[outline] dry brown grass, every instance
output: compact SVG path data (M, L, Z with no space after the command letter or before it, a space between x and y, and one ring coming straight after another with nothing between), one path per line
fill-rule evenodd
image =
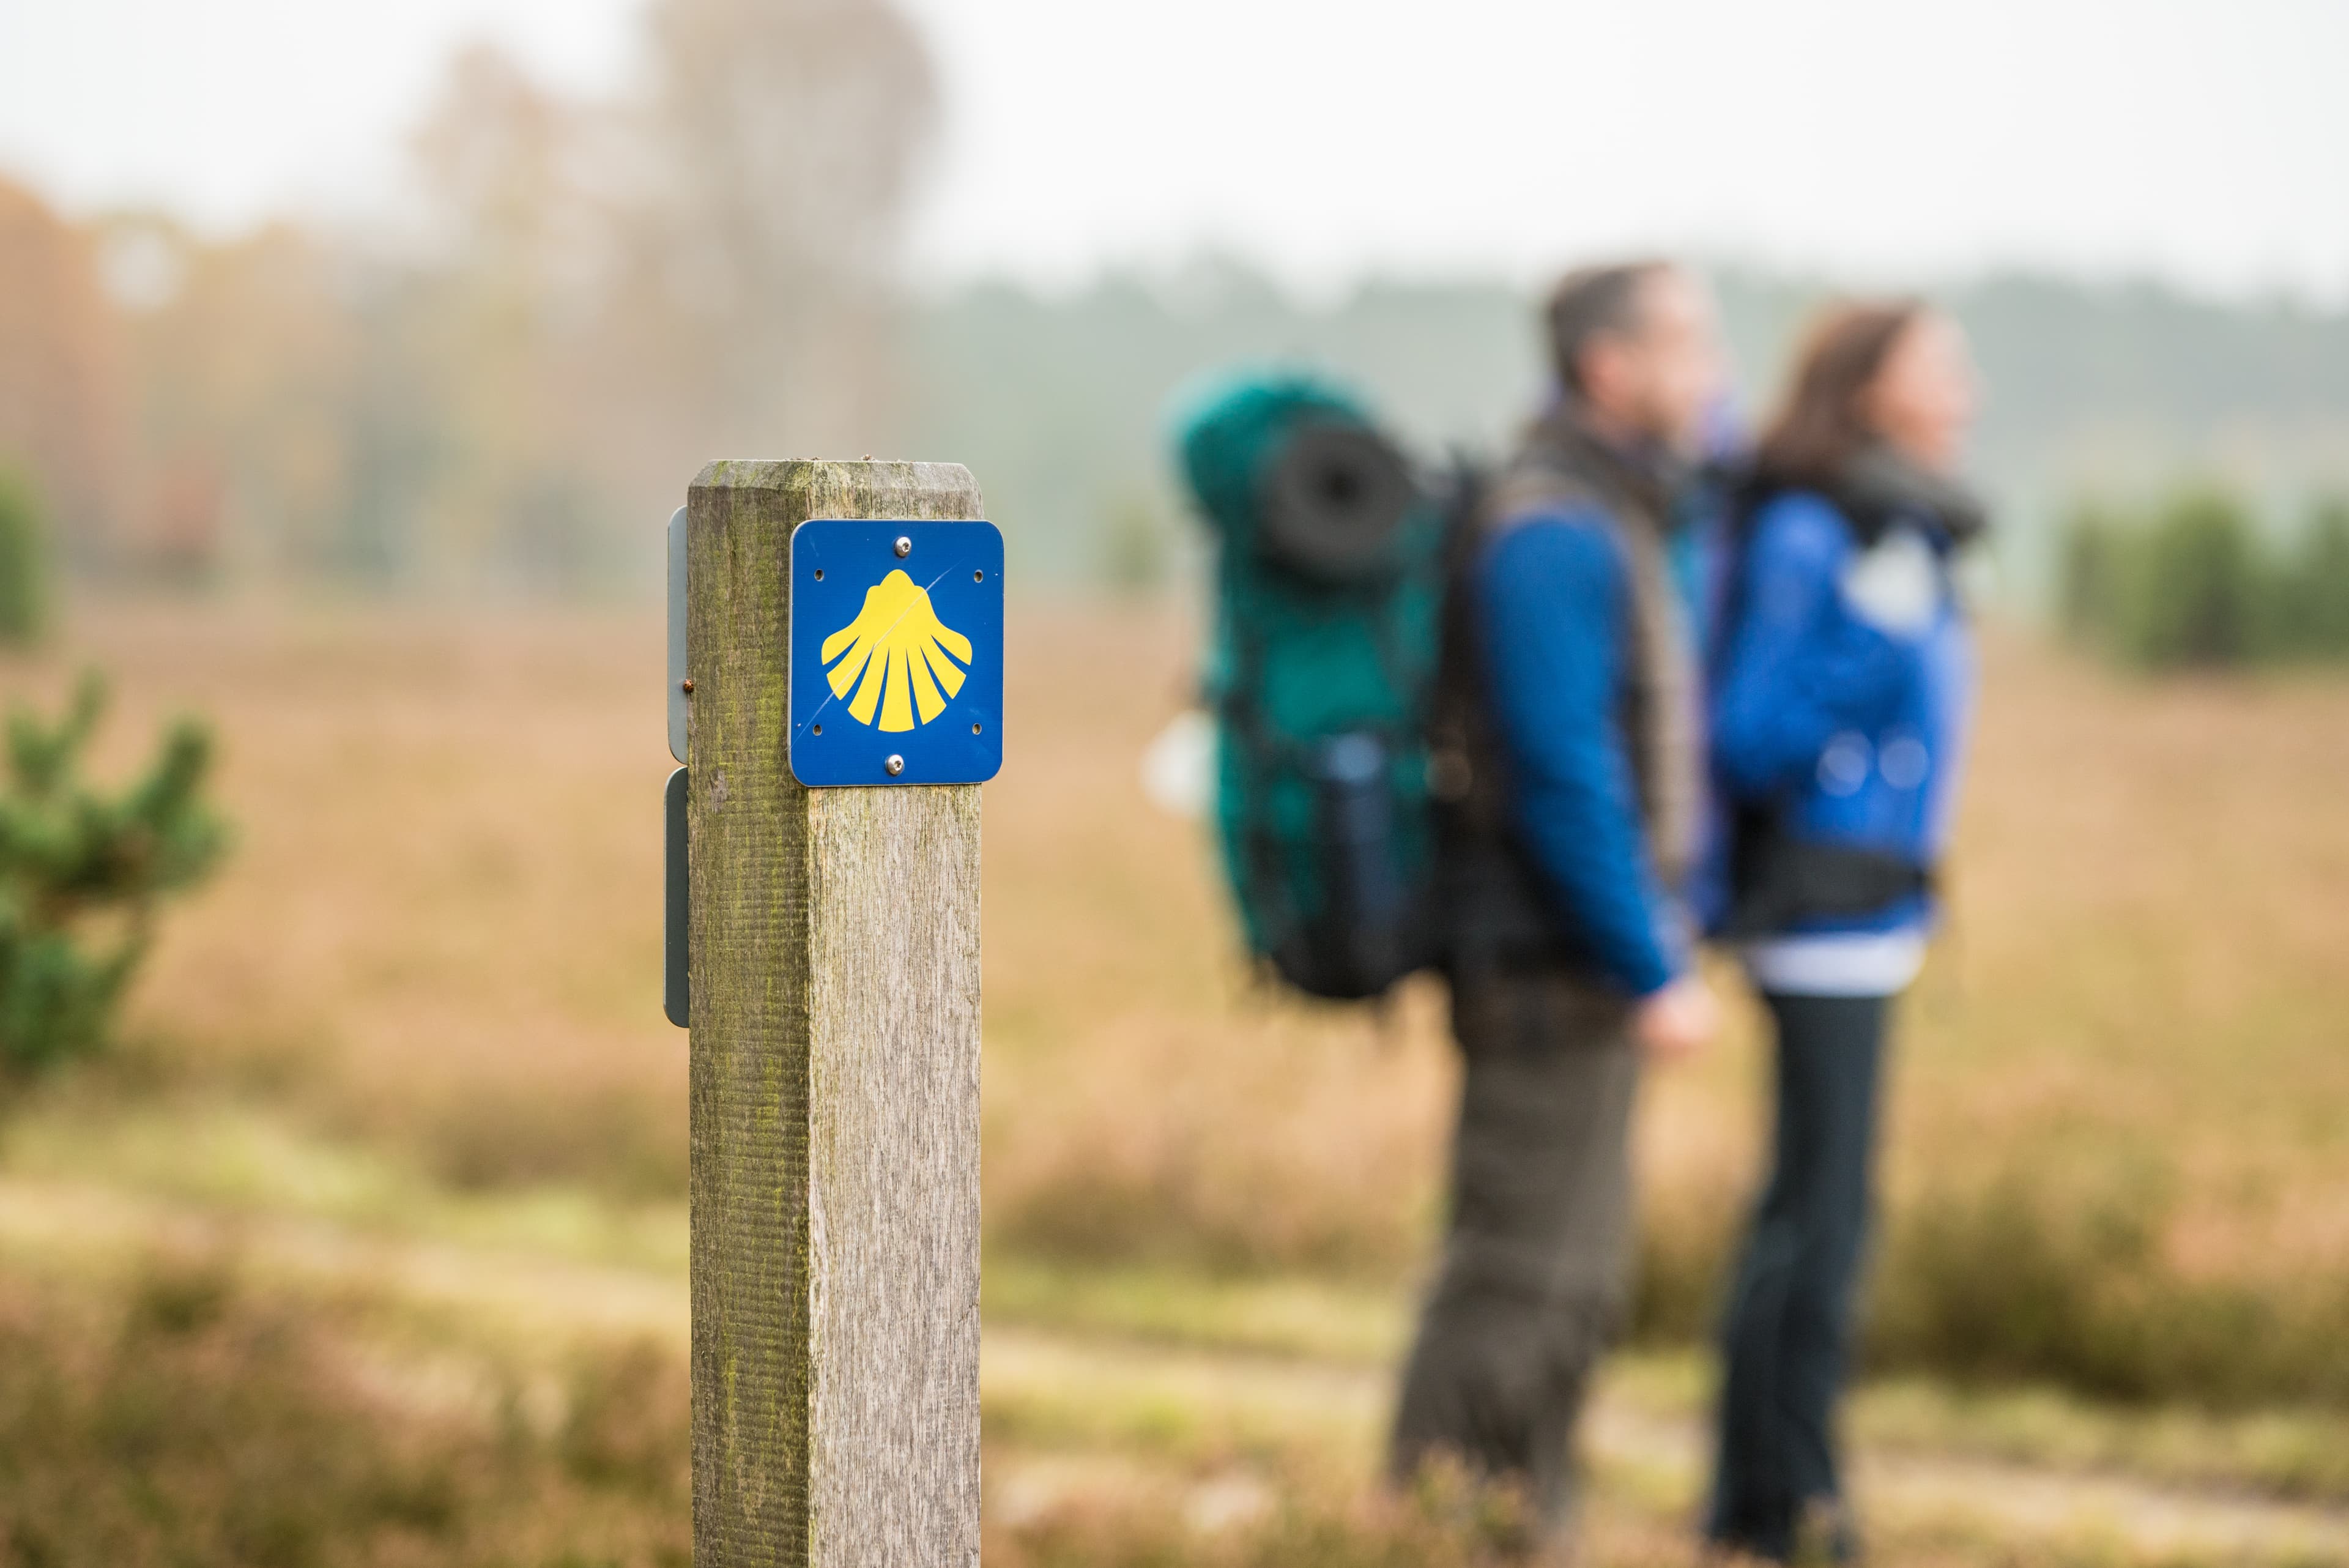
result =
M533 617L503 622L212 611L85 612L66 651L5 674L9 691L54 693L83 657L114 670L123 699L112 742L136 751L161 710L189 705L217 716L241 848L221 881L170 927L134 1015L182 1084L261 1096L336 1133L412 1152L453 1182L587 1181L616 1193L673 1194L682 1188L684 1037L658 1020L658 628L650 619ZM1992 639L1981 740L1945 950L1905 1011L1888 1149L1892 1262L1914 1276L1997 1277L2018 1245L2044 1251L2058 1295L2100 1268L2120 1281L2114 1302L2058 1303L2073 1335L2143 1332L2142 1298L2218 1289L2193 1309L2227 1335L2241 1301L2286 1304L2305 1331L2349 1298L2349 1062L2341 1019L2349 1016L2349 685L2293 678L2150 684L2113 677L2023 636ZM1188 692L1191 634L1174 611L1024 606L1012 616L1009 766L986 796L987 1206L995 1242L1063 1255L1406 1277L1430 1231L1453 1074L1434 988L1414 990L1390 1018L1299 1006L1253 988L1238 967L1202 832L1152 813L1136 786L1137 753ZM1657 1271L1651 1321L1693 1324L1755 1157L1761 1066L1749 1020L1708 1064L1655 1083L1641 1131ZM1935 1310L1886 1299L1893 1343L1936 1345ZM2056 1366L1992 1345L1969 1368L2063 1374ZM2008 1310L1996 1288L1967 1310Z
M0 1283L0 1563L11 1568L319 1568L332 1563L388 1568L606 1563L616 1568L680 1568L688 1562L686 1386L682 1365L664 1351L624 1348L582 1361L542 1400L504 1378L431 1379L368 1357L347 1332L357 1311L268 1300L220 1256L161 1257L115 1302Z
M2227 1399L2349 1391L2314 1366L2349 1315L2349 1055L2339 1021L2349 1013L2349 686L2309 678L2152 684L2111 675L2019 634L1990 639L1983 718L1943 951L1905 1011L1887 1146L1891 1212L1878 1350L1896 1361L2077 1379L2107 1393L2180 1388ZM1386 1023L1251 992L1234 969L1212 867L1195 832L1152 815L1133 787L1133 757L1181 689L1184 640L1163 628L1071 616L1029 625L1025 691L1059 681L1050 736L1014 745L1023 767L989 794L990 1211L998 1234L1064 1251L1381 1269L1420 1254L1431 1220L1452 1077L1437 994L1417 992ZM1728 1045L1697 1071L1657 1079L1643 1111L1652 1324L1683 1334L1699 1328L1757 1155L1763 1063L1749 1012Z
M131 1031L167 1037L173 1065L198 1077L262 1086L341 1131L415 1148L457 1182L581 1177L629 1192L682 1188L684 1038L658 1017L660 727L657 626L647 621L538 620L503 625L328 613L85 614L68 649L7 676L11 694L56 691L71 665L92 659L114 672L120 701L107 736L115 752L136 751L160 713L187 707L213 716L223 742L220 790L240 835L231 865L171 926L137 996Z

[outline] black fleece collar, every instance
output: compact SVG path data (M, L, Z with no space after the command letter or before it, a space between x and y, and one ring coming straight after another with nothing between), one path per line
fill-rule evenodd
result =
M1898 523L1918 525L1952 550L1971 543L1988 531L1988 515L1979 497L1963 483L1928 471L1881 442L1861 450L1826 482L1770 473L1753 465L1750 459L1717 466L1712 472L1716 486L1733 498L1733 514L1748 520L1774 497L1793 491L1811 491L1824 495L1842 513L1860 548L1871 547Z
M1981 501L1969 488L1952 479L1930 472L1881 443L1862 450L1847 462L1826 492L1844 513L1863 548L1871 545L1897 523L1909 522L1940 534L1953 547L1965 545L1987 531L1988 518Z

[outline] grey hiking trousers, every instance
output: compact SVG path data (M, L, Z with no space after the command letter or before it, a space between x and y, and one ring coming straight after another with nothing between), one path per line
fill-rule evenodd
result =
M1593 1366L1615 1336L1624 1313L1632 1262L1629 1135L1639 1072L1627 1002L1568 975L1495 974L1455 981L1452 1012L1465 1066L1453 1158L1450 1229L1403 1377L1390 1455L1392 1478L1406 1484L1430 1459L1449 1455L1483 1480L1521 1487L1545 1534L1560 1534L1571 1522L1578 1489L1574 1433Z

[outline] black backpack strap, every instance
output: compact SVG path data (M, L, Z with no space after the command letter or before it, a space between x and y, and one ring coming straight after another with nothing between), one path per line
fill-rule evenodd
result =
M1263 679L1263 653L1252 630L1235 631L1235 666L1218 701L1219 717L1236 742L1243 780L1243 798L1261 802L1267 788L1267 774L1275 762L1273 751L1288 743L1266 723L1256 699ZM1296 941L1303 923L1289 896L1266 811L1251 811L1243 836L1242 858L1250 885L1247 903L1258 912L1270 950Z
M1733 902L1720 936L1735 941L1782 935L1809 920L1863 919L1934 890L1933 870L1884 851L1795 837L1785 829L1782 811L1774 805L1739 812L1733 854Z

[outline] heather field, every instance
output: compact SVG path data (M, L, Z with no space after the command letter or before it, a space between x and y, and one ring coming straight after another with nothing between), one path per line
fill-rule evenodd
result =
M127 763L175 710L212 715L239 844L222 876L168 922L117 1052L0 1110L0 1565L684 1563L685 1036L659 1020L659 627L619 615L487 618L217 608L80 610L52 654L0 668L6 694L53 706L83 662L116 677L106 753ZM1852 1434L1882 1557L1903 1563L2316 1563L2349 1560L2349 684L2308 675L2150 682L2115 676L2020 632L1996 634L1948 938L1904 1013L1887 1148L1889 1199ZM986 793L986 1393L990 1564L1467 1564L1493 1560L1512 1521L1453 1490L1384 1501L1367 1491L1393 1356L1438 1212L1437 1166L1454 1076L1433 986L1380 1013L1303 1008L1259 988L1237 962L1201 830L1154 813L1137 787L1137 755L1189 691L1189 621L1167 607L1028 604L1013 612L1007 770ZM1647 1266L1636 1345L1609 1379L1592 1436L1598 1562L1676 1564L1698 1478L1711 1294L1756 1153L1762 1068L1743 1003L1733 1039L1698 1067L1651 1081L1641 1126Z

